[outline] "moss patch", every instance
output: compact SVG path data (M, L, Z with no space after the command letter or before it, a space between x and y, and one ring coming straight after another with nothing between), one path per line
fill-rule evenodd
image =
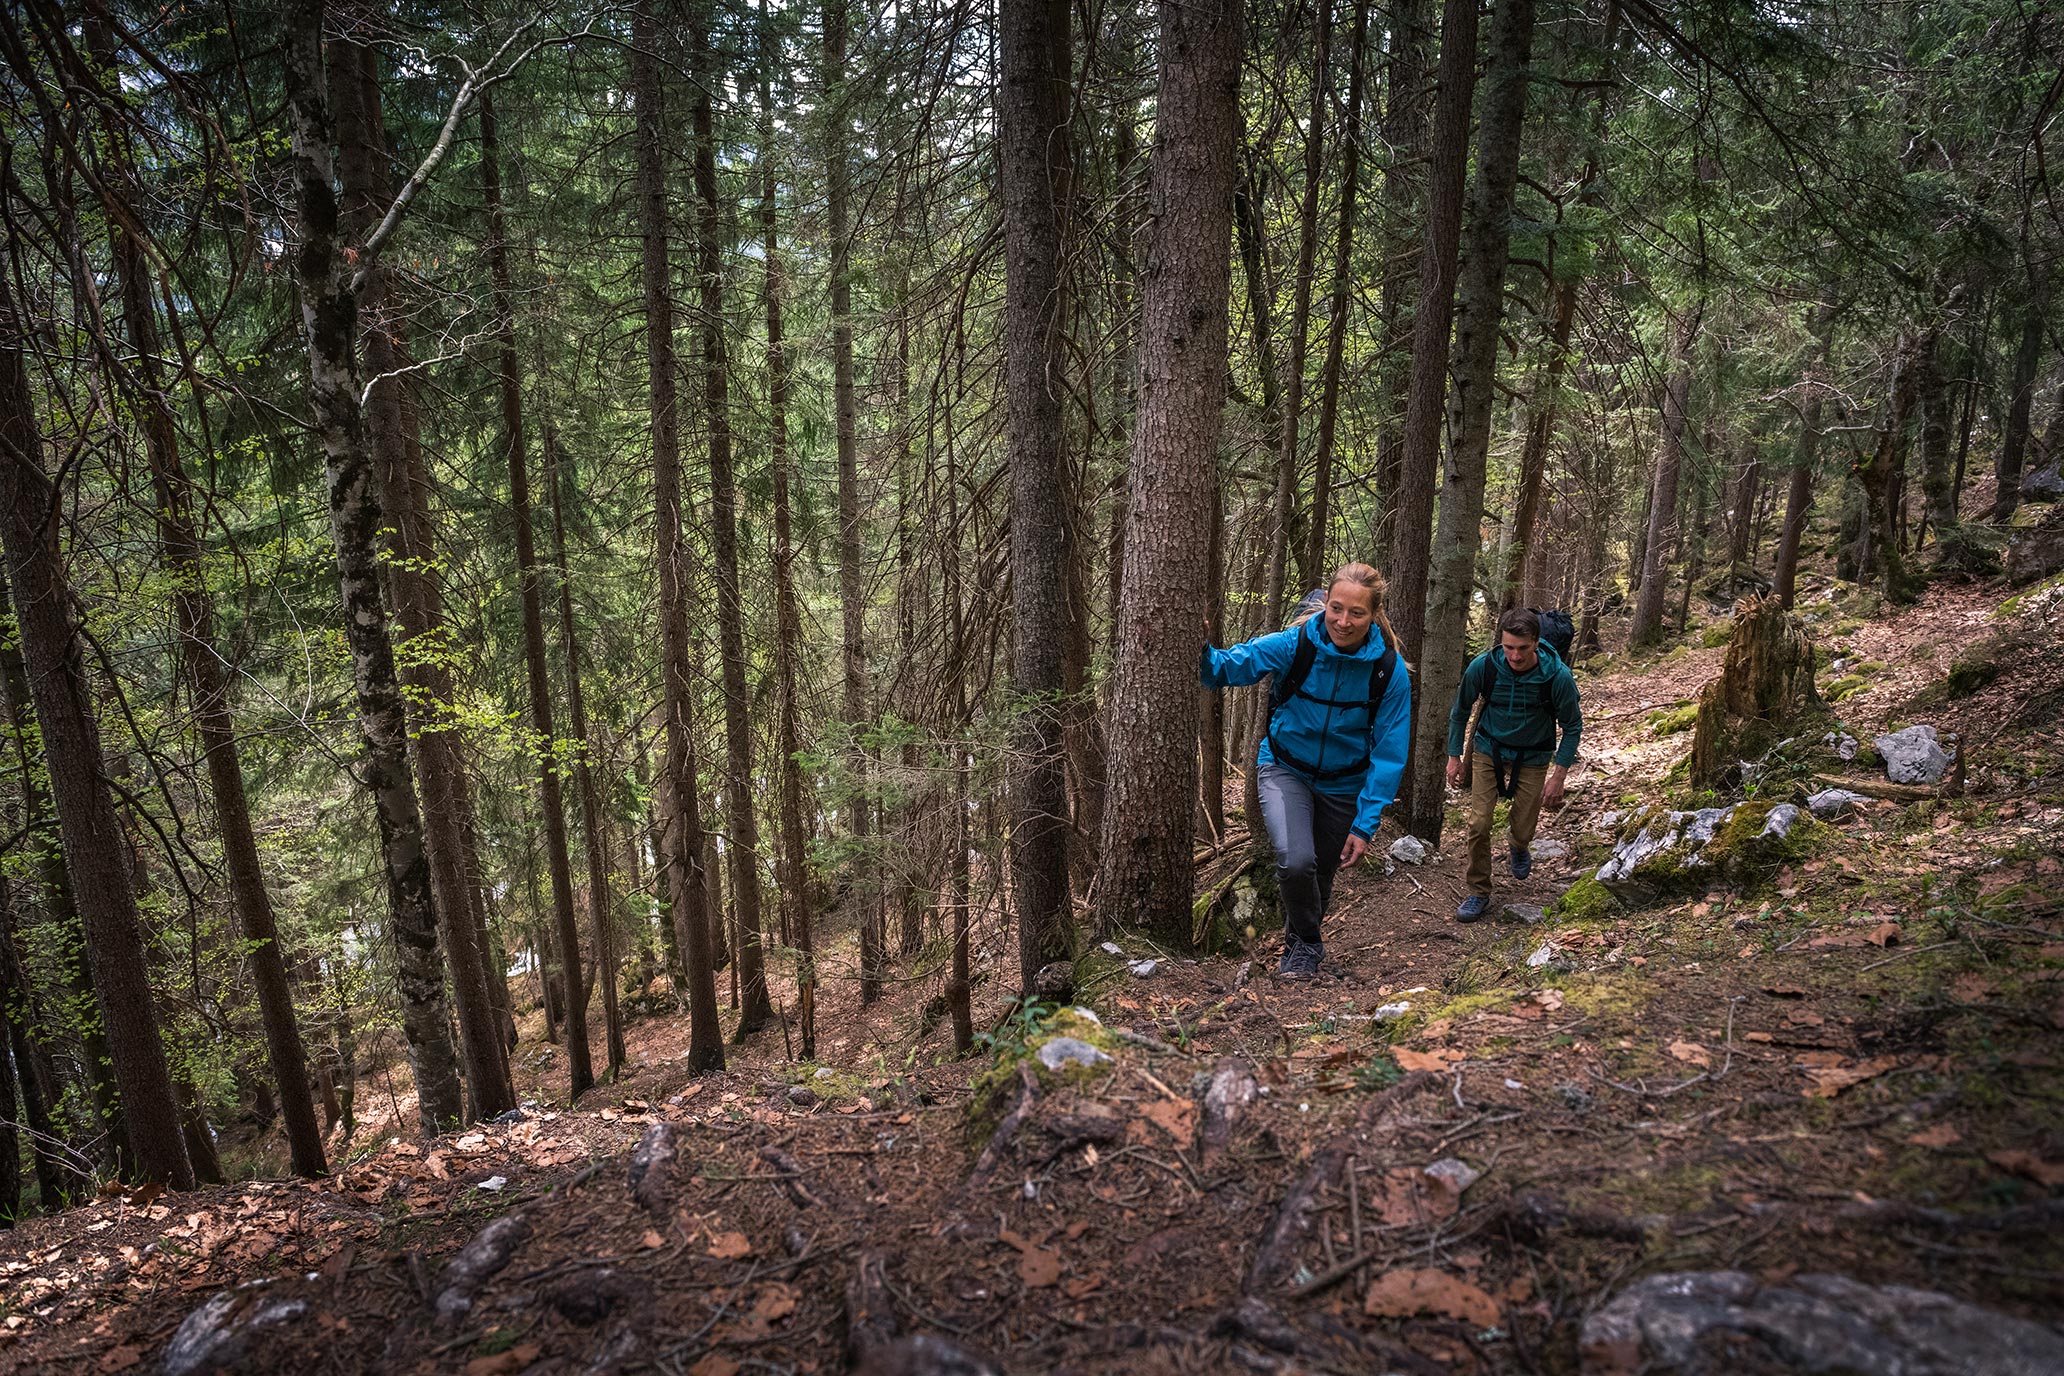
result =
M1656 711L1649 716L1647 723L1649 731L1656 736L1664 736L1681 733L1690 729L1696 721L1699 707L1695 702L1680 706Z
M1548 908L1548 916L1559 921L1583 922L1601 920L1619 911L1622 906L1619 899L1603 884L1590 876L1577 881L1561 894Z
M1720 622L1706 628L1699 639L1703 648L1717 648L1728 644L1732 638L1733 626L1731 622Z

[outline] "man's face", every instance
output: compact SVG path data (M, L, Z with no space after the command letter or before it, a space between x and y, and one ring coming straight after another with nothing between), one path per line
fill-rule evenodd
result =
M1501 634L1501 648L1508 665L1514 673L1523 673L1531 669L1538 661L1538 640L1522 637L1510 632Z

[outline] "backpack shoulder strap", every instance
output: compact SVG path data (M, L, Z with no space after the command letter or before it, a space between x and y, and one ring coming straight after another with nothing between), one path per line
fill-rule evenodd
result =
M1302 686L1309 674L1316 657L1316 646L1307 632L1300 625L1296 646L1291 664L1275 676L1270 695L1272 710L1286 704Z
M1369 678L1368 703L1372 727L1393 676L1398 658L1394 647L1386 645L1385 651L1372 667Z

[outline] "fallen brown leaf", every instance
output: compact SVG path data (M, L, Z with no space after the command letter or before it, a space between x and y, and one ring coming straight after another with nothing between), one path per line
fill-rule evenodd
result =
M534 1362L541 1352L541 1345L534 1343L522 1343L495 1354L473 1358L462 1369L462 1376L501 1376L520 1371Z
M658 1231L648 1229L642 1234L641 1245L648 1250L656 1250L662 1248L666 1245L666 1240Z
M98 1363L98 1371L105 1373L111 1373L127 1370L139 1364L142 1359L142 1351L134 1345L125 1343L112 1348L103 1354Z
M1951 1124L1941 1123L1912 1134L1906 1139L1910 1144L1927 1148L1939 1150L1954 1145L1962 1140L1961 1133Z
M737 1232L725 1232L713 1236L706 1254L714 1258L730 1260L743 1258L752 1255L753 1247L744 1234Z
M738 1376L742 1369L741 1363L723 1354L713 1352L707 1354L689 1369L689 1376Z
M1171 1138L1180 1149L1187 1150L1193 1142L1198 1119L1197 1105L1193 1099L1184 1098L1171 1100L1164 1099L1146 1105L1142 1110L1144 1115Z
M1803 987L1794 984L1784 983L1765 985L1763 992L1772 997L1781 998L1802 998L1808 995L1809 991Z
M1712 1062L1710 1053L1707 1048L1699 1044L1680 1040L1672 1042L1667 1049L1671 1056L1683 1062L1702 1068L1710 1068Z
M1870 942L1881 947L1888 947L1900 941L1903 935L1901 927L1898 923L1889 921L1880 923L1871 929L1867 935Z
M1432 1313L1464 1321L1478 1328L1497 1326L1501 1313L1495 1300L1479 1286L1437 1270L1404 1268L1380 1275L1371 1285L1364 1299L1364 1313L1371 1316L1409 1317L1422 1313Z
M1021 1251L1017 1268L1020 1280L1029 1290L1053 1286L1059 1281L1062 1269L1062 1261L1058 1253L1036 1246L1028 1246Z
M2046 1161L2032 1152L2023 1150L1987 1152L1987 1159L2003 1169L2026 1177L2048 1188L2064 1187L2064 1162Z
M1960 1003L1982 1003L1993 993L1993 982L1975 972L1965 972L1951 981L1950 991L1953 999Z
M1897 1057L1885 1056L1847 1066L1807 1068L1806 1074L1813 1083L1802 1092L1806 1097L1832 1098L1847 1088L1880 1075L1900 1064Z
M1429 1052L1418 1052L1403 1048L1394 1049L1393 1054L1400 1068L1408 1072L1423 1070L1442 1073L1453 1064L1464 1059L1464 1052L1454 1048L1439 1048Z

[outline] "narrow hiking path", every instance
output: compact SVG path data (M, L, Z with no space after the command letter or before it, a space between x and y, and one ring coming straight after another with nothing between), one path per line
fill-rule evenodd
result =
M904 1329L986 1350L1008 1371L1616 1371L1625 1352L1581 1345L1587 1317L1644 1274L1734 1270L1768 1286L1815 1272L1942 1292L2011 1315L2045 1318L2064 1301L2064 854L2064 743L2053 676L2023 647L2064 615L2058 590L2021 597L1999 618L1985 590L1947 587L1879 623L1819 584L1799 604L1830 653L1864 669L1834 712L1857 740L1920 720L1974 741L1963 798L1873 802L1817 827L1765 878L1572 912L1555 900L1609 852L1617 814L1658 799L1689 741L1667 718L1719 669L1721 650L1691 645L1587 675L1585 757L1531 879L1499 889L1518 917L1458 926L1458 833L1423 867L1377 859L1342 878L1319 980L1277 984L1272 937L1241 957L1174 961L1125 939L1084 959L1080 1014L999 1023L1001 989L984 990L995 1059L939 1060L949 1030L926 1024L927 985L900 986L860 1025L839 1008L821 1068L788 1064L778 1028L759 1033L726 1074L692 1081L678 1070L680 1022L652 1016L632 1024L634 1073L567 1113L543 1109L424 1145L392 1141L322 1184L256 1182L152 1200L113 1199L16 1229L1 1265L0 1369L45 1372L162 1368L175 1331L207 1361L251 1371L826 1371L844 1369L847 1336ZM1025 1052L1059 1032L1110 1062L1047 1074ZM1720 1370L1784 1369L1742 1347ZM1801 768L1870 775L1826 752ZM526 1071L549 1097L553 1056Z

